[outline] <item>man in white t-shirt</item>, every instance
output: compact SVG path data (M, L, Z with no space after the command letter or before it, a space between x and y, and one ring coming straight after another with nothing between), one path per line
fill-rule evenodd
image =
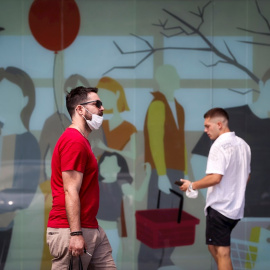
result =
M250 171L251 153L249 145L242 139L236 136L235 133L230 131L229 126L229 118L227 112L221 108L214 108L205 113L204 118L205 131L211 140L215 140L209 152L205 177L193 183L188 180L182 179L183 185L179 188L183 191L187 191L191 194L199 189L208 188L207 193L205 210L206 220L206 243L210 252L217 264L219 270L233 270L230 255L230 236L232 230L243 216L244 210L246 185L250 177Z

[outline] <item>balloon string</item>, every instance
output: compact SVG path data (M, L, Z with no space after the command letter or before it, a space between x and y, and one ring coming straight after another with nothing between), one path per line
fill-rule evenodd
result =
M54 62L53 69L53 89L55 104L56 108L56 112L59 118L63 131L65 130L65 129L61 115L59 109L56 96L55 78L56 61L57 53L58 52L55 52Z

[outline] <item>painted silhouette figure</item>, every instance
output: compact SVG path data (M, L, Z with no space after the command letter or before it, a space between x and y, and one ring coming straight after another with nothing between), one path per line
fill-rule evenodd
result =
M35 90L34 85L30 77L23 71L15 67L9 67L5 69L0 68L0 91L1 95L0 104L1 133L0 138L0 154L1 152L0 167L0 269L4 269L12 236L16 211L28 208L36 192L38 186L40 174L40 151L38 143L36 139L29 130L29 121L35 105ZM31 250L25 243L24 248ZM22 226L22 234L25 234Z
M99 136L105 138L102 140L98 140L93 143L91 142L94 148L98 148L101 150L100 154L105 151L110 152L115 152L121 155L126 158L129 166L135 160L136 156L136 136L137 130L135 126L131 123L127 121L122 117L121 113L125 111L129 111L129 107L126 98L124 89L121 84L117 81L109 77L102 77L97 84L97 88L99 88L99 95L105 106L104 114L111 114L111 118L108 120L104 120L102 126L103 136ZM127 230L126 225L124 205L124 201L122 199L121 208L121 230L122 228L121 237L127 237ZM130 171L133 169L129 167Z
M174 97L174 91L180 88L180 79L174 67L169 65L159 66L155 74L155 78L159 87L159 91L153 92L153 99L149 106L146 116L144 127L145 149L145 161L151 164L152 170L148 193L148 209L152 209L156 208L159 189L161 190L160 205L161 208L168 208L177 207L179 200L174 195L170 194L169 188L175 189L179 191L173 184L175 180L183 177L185 169L185 148L184 125L185 116L183 108ZM174 248L158 249L153 249L142 243L140 249L138 257L138 269L153 269L157 269L162 266L174 265L170 258Z
M105 138L105 143L100 142L99 147L105 151L114 151L122 155L127 158L135 159L136 155L135 146L135 137L137 130L135 126L129 122L124 119L121 115L122 112L129 110L124 90L120 83L113 79L109 77L104 77L99 80L97 87L99 90L99 94L104 103L106 103L106 109L104 110L104 114L112 114L111 118L108 120L104 120L102 125Z
M121 217L121 211L122 197L131 195L135 201L141 201L145 195L149 182L151 169L150 164L145 164L145 178L142 184L138 190L135 190L132 185L133 180L130 174L126 160L120 154L113 152L106 152L99 158L99 165L100 207L97 217L100 225L104 228L112 246L114 262L117 262L117 254L119 249L121 233L123 232L118 230Z

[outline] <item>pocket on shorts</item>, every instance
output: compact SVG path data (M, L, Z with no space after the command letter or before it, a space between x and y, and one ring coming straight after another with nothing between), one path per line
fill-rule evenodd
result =
M47 230L47 244L48 244L51 255L56 258L59 257L59 238L60 234L58 229L53 229L51 228Z

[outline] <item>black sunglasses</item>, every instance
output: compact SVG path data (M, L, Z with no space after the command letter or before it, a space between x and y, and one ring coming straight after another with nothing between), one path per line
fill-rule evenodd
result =
M99 100L92 100L94 101L84 102L86 103L82 103L79 105L84 105L95 102L95 104L94 105L98 108L100 109L102 105L102 102Z

